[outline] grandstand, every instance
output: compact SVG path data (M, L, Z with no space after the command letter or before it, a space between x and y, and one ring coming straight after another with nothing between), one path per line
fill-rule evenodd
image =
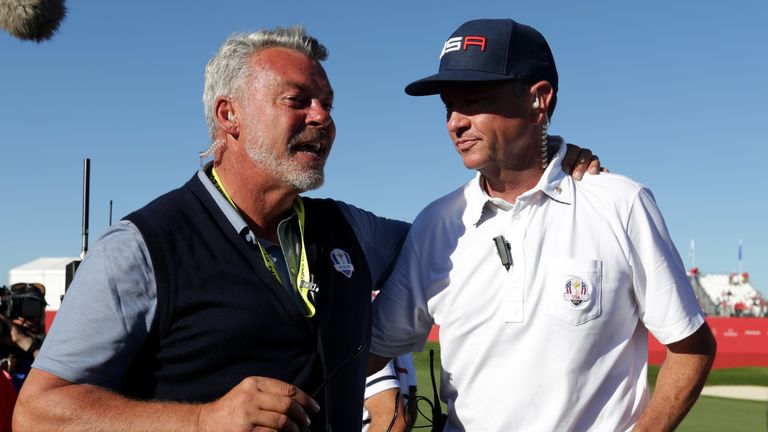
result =
M749 273L713 274L701 274L696 267L689 271L689 277L702 307L707 314L713 316L734 317L738 316L749 317L763 317L768 315L768 310L765 300L761 295L749 282Z

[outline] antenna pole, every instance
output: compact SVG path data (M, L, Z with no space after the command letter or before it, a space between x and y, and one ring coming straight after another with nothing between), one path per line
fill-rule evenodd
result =
M83 165L83 192L82 215L82 246L80 258L83 259L88 249L88 237L89 215L89 199L90 169L90 159L85 157Z

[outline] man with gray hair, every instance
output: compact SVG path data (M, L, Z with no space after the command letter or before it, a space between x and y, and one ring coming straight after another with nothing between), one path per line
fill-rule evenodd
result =
M18 402L14 430L206 430L210 431L275 430L360 430L370 324L370 288L380 283L399 249L409 224L381 218L339 201L301 198L300 193L320 186L336 131L331 114L333 91L320 61L328 57L325 47L299 27L232 36L220 49L206 67L204 101L212 146L200 156L213 155L213 161L199 170L187 184L157 199L110 228L84 259Z

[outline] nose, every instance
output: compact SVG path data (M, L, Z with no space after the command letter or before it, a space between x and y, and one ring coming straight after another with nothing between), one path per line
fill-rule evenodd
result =
M466 130L470 127L469 117L454 110L448 113L447 122L447 127L450 134L457 136L459 136Z
M332 123L332 119L330 111L330 107L326 106L324 103L317 99L313 99L307 110L306 123L309 125L317 127L328 127Z

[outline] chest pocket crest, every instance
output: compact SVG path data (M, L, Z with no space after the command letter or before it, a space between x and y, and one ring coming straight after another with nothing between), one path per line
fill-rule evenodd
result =
M550 261L547 272L545 303L550 314L561 321L577 326L599 317L602 312L602 261L598 260L576 259L555 259Z

